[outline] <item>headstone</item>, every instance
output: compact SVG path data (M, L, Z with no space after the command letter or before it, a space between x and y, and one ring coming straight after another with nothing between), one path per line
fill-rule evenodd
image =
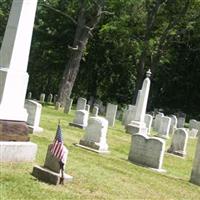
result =
M41 167L37 165L34 166L33 170L32 175L42 181L52 184L57 185L60 183L61 177L61 173L59 159L52 155L51 151L52 145L52 144L48 146L48 148L46 158L45 160L44 167ZM72 181L73 177L65 173L64 174L64 182L67 182ZM66 147L65 149L66 153L66 158L68 154L68 151ZM65 170L66 161L64 164L64 168ZM67 158L66 159L67 161Z
M99 153L107 153L108 151L107 136L108 126L108 122L105 118L101 117L90 117L88 121L88 125L86 128L84 137L80 140L80 142L78 146L89 148L91 150L93 150Z
M99 108L96 106L94 106L92 111L92 115L95 117L99 116L98 115Z
M170 147L167 152L170 153L180 156L185 156L186 154L186 148L188 139L188 135L187 131L183 128L178 128L174 133L172 140L172 143Z
M45 99L45 95L46 94L42 93L40 95L40 102L43 103L44 103Z
M170 116L171 120L170 131L170 135L171 133L173 135L174 132L177 128L177 117L175 115L172 115Z
M85 98L79 97L77 103L76 111L77 110L85 110L87 101Z
M121 120L122 116L122 111L120 110L118 110L116 114L116 118L117 120Z
M158 136L164 138L169 138L169 133L171 121L171 118L167 117L163 116L165 117L161 117L160 125L159 128L158 132Z
M192 129L197 129L198 131L198 125L199 125L197 120L193 119L192 118L189 122L189 127L190 131Z
M71 110L73 102L73 99L68 98L67 97L66 102L64 110L64 113L69 113Z
M195 156L193 162L192 171L190 181L191 182L200 186L200 137L198 137L198 139L196 149Z
M190 129L192 130L188 129L187 130L189 137L190 138L196 138L198 133L198 130L196 129Z
M57 157L53 156L52 152L51 154L52 145L51 143L48 147L48 148L45 160L44 167L47 168L52 171L58 173L60 173L60 168L59 159ZM67 162L68 154L68 150L65 146L66 154L66 160ZM65 170L66 164L65 162L64 168Z
M52 93L51 95L50 93L47 98L47 102L50 103L52 103L53 97Z
M85 110L89 112L88 113L90 112L90 105L88 104L86 104L86 106Z
M42 106L42 105L35 101L31 100L26 100L25 103L25 108L26 108L28 113L28 117L27 122L31 133L38 132L42 132L43 130L43 128L39 127L41 114Z
M69 123L70 126L73 126L84 129L87 127L88 123L88 118L89 114L88 111L84 110L77 110L75 113L75 117L72 123Z
M165 142L163 139L159 138L149 137L144 135L138 134L132 134L132 140L129 155L128 159L133 162L142 165L152 168L156 169L159 171L163 171L162 169L162 165L164 156L165 146Z
M30 92L28 92L27 97L27 99L32 99L32 93Z
M179 112L177 115L177 128L184 128L185 122L186 114L182 112Z
M53 98L54 105L55 105L58 99L58 95L56 93Z
M60 102L56 102L55 106L55 110L59 110L61 107L61 103Z
M143 82L142 89L138 91L137 101L136 102L136 106L135 119L131 123L126 126L126 132L131 133L147 134L147 129L144 120L146 112L147 105L149 93L150 87L150 81L149 77L151 76L151 73L149 69L146 73L146 77Z
M27 91L28 79L29 77L27 71L28 60L30 49L33 28L35 15L37 4L37 0L13 0L13 1L9 17L0 52L0 124L1 128L2 126L6 129L0 128L0 135L1 141L2 141L4 137L8 141L15 137L15 142L4 142L0 142L0 155L4 155L3 156L0 161L8 161L8 157L10 158L9 162L16 161L27 161L25 155L29 156L28 161L33 161L37 150L37 146L32 143L26 142L17 142L20 141L25 141L29 139L28 134L28 128L25 122L26 122L28 115L27 111L24 107L25 99ZM27 132L23 132L26 128ZM15 158L18 157L19 159Z
M154 125L154 130L157 131L159 130L161 123L161 118L165 116L164 115L163 113L158 113L155 118Z
M95 99L93 96L90 96L88 103L91 107L93 106Z
M150 114L145 114L145 119L144 119L146 126L148 130L148 134L150 134L152 124L153 118Z
M116 105L109 103L107 104L106 115L106 119L108 120L109 126L112 126L113 127L115 123L115 121L117 110L117 105Z
M99 106L99 112L101 115L105 115L106 111L106 108L103 104Z
M133 121L134 121L135 118L136 106L132 106L132 105L127 108L129 109L125 111L124 121L124 125L127 126L129 124Z

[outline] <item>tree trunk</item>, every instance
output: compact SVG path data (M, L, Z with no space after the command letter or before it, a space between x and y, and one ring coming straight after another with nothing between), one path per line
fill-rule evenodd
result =
M145 70L145 66L147 62L147 58L149 55L148 48L149 50L149 41L151 37L152 32L156 17L157 14L160 7L163 2L159 0L156 0L153 6L150 6L150 2L146 0L147 17L146 22L146 29L144 37L142 52L139 62L136 69L137 71L136 84L134 93L132 101L132 104L135 104L136 102L138 91L139 90L141 89L144 77ZM149 67L147 66L146 66L147 68Z
M58 101L64 106L66 99L70 97L76 78L79 71L81 61L83 53L85 49L92 31L98 23L101 17L101 6L97 4L93 11L95 11L91 17L86 22L86 12L90 12L85 8L85 2L81 0L80 7L79 15L78 17L76 31L73 44L73 47L68 47L71 51L70 56L64 71L62 79L60 83L58 95Z

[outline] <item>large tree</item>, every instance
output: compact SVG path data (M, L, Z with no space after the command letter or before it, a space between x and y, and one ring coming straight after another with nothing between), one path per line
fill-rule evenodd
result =
M64 104L67 98L69 98L77 76L79 69L81 60L85 50L86 52L86 47L90 36L92 35L92 31L96 26L99 22L104 11L101 9L103 9L104 1L102 0L79 0L79 5L77 17L77 20L71 18L76 26L76 30L74 36L73 42L71 46L69 45L70 54L61 80L58 93L58 101L62 104Z

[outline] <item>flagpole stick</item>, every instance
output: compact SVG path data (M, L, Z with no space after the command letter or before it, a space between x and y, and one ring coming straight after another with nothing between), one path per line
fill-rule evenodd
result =
M64 164L60 161L61 177L60 180L60 184L64 185Z

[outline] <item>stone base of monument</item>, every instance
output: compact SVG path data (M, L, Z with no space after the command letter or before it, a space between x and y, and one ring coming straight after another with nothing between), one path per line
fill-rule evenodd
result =
M0 143L0 162L32 162L35 160L37 149L37 144L35 144L31 142L14 142L8 141L10 142L2 141Z
M157 137L167 140L165 139L169 139L169 136L167 135L158 134L153 136Z
M125 127L126 131L126 133L134 134L138 134L147 135L148 129L147 129L145 124L140 122L134 121L133 121Z
M4 120L0 120L0 141L29 141L28 131L28 127L26 123L27 122L18 121Z
M83 129L87 128L82 124L81 124L70 122L69 125L72 126Z
M167 151L167 153L180 157L183 157L183 159L186 155L186 153L182 151L174 151L169 148Z
M38 166L37 164L36 166L34 166L33 170L32 175L38 179L47 183L48 183L56 185L60 184L61 176L61 174L59 173L54 172L46 168ZM64 174L64 183L71 181L72 181L73 177L65 173Z
M36 127L28 125L29 131L29 133L39 133L43 132L43 128L39 127Z
M102 154L107 154L111 152L106 149L102 148L97 144L94 142L82 140L81 139L79 144L74 144L77 146L91 151Z

